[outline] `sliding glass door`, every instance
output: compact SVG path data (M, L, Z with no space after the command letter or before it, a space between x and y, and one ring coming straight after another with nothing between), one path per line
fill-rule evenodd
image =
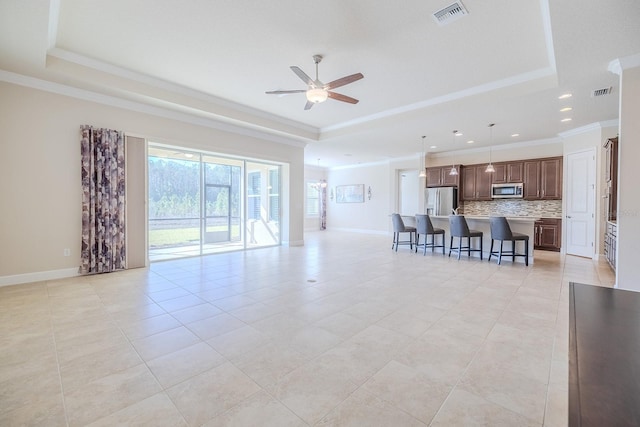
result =
M280 181L281 169L280 165L217 156L210 154L171 148L150 143L148 156L149 168L149 257L151 261L276 245L280 244Z

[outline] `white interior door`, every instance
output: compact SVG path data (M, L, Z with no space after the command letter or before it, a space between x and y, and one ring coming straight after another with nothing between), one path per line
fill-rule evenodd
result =
M400 186L399 191L399 212L401 215L412 216L423 211L419 209L419 185L420 181L418 177L419 172L416 170L406 170L400 172L400 178L399 182Z
M593 258L595 250L595 148L591 150L568 154L566 158L567 164L566 221L566 254Z

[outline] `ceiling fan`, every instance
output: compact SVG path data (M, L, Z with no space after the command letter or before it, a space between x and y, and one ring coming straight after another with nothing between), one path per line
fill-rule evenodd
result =
M323 102L330 98L340 101L355 104L359 102L357 99L331 91L332 90L356 81L365 77L360 73L349 75L325 84L320 81L318 77L318 65L321 61L323 57L320 55L314 55L313 57L316 68L316 80L312 79L297 66L290 66L291 70L302 80L308 85L308 89L294 90L283 90L267 91L266 94L272 94L283 95L295 93L306 93L307 102L304 109L309 110L314 104Z

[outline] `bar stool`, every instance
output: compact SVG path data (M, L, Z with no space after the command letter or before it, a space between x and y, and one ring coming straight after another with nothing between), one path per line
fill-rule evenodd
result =
M491 240L491 247L488 261L490 262L492 255L498 255L498 264L500 266L502 254L512 256L512 261L515 262L515 256L521 256L525 257L525 265L528 266L529 242L529 236L525 234L512 232L508 223L505 217L490 217ZM520 254L516 253L516 241L523 241L525 244L525 252ZM503 248L504 241L511 241L512 245L512 251L504 251ZM494 240L500 240L500 247L499 251L493 251Z
M411 249L413 249L413 236L416 231L416 228L411 226L405 226L401 216L396 213L391 214L394 232L394 236L393 240L392 249L395 247L396 253L399 244L409 244ZM409 241L400 241L400 233L409 233Z
M415 250L416 254L419 246L423 246L424 250L423 255L426 255L427 246L431 248L433 253L435 248L442 248L442 253L444 256L445 246L445 229L434 228L428 215L420 214L416 214L416 248ZM436 235L442 235L442 245L436 245ZM422 245L419 243L421 234L425 235L425 241ZM432 237L432 242L428 244L428 238L430 234Z
M450 243L449 258L452 250L457 252L457 258L459 261L461 251L466 250L469 257L472 251L475 252L480 252L480 259L482 260L483 252L483 231L469 230L465 217L461 215L450 215L449 217L451 238ZM475 237L480 239L480 249L471 249L471 238ZM453 241L454 237L458 237L458 247L453 247ZM467 238L467 246L462 246L462 237Z

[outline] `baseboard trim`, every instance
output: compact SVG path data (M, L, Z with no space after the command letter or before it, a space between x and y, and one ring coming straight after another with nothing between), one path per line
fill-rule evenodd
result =
M291 247L300 246L304 246L304 240L294 240L296 241L291 241L283 242L283 246L284 245Z
M37 282L49 280L53 280L72 277L79 276L78 267L71 268L56 270L44 271L7 276L0 276L0 287L20 284Z
M343 228L328 228L329 231L348 232L359 233L364 234L387 235L391 235L393 234L388 231L383 231L367 229L344 228Z

